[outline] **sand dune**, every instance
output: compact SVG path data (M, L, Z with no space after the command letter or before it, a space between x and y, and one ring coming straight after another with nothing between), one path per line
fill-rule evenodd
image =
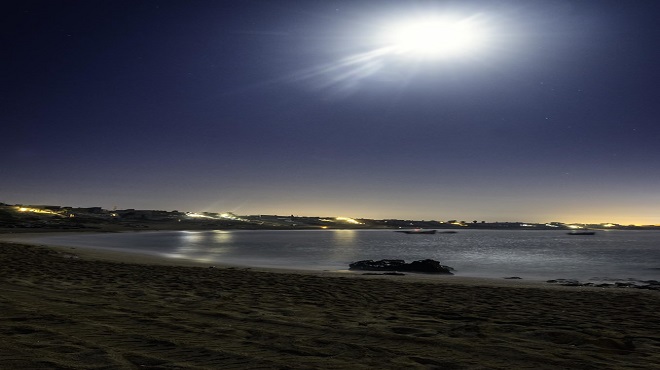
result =
M80 258L74 253L4 242L0 246L0 368L5 369L437 369L648 369L660 368L660 293L647 291L556 287L550 288L457 283L453 280L421 281L402 276L375 277L263 272L237 268L212 268L123 263Z

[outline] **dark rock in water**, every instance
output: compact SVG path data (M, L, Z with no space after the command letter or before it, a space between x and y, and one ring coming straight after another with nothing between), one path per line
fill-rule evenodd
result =
M349 269L356 270L379 271L385 271L389 270L391 271L400 270L400 267L406 264L404 260L386 260L388 259L376 261L372 260L363 260L359 261L349 264Z
M625 287L623 288L635 287L636 285L636 284L628 282L616 282L614 283L616 287Z
M437 261L429 259L421 260L407 263L403 260L390 260L386 259L377 261L371 260L365 260L354 262L349 265L349 270L381 271L400 271L415 272L453 275L452 270L454 268L442 265Z
M612 288L642 289L656 291L660 291L660 283L655 280L646 280L646 281L630 278L625 281L617 281L618 279L599 278L598 280L612 280L612 283L607 283L599 282L601 283L588 282L584 283L573 279L555 279L545 281L548 283L561 285L565 286L582 287Z
M546 282L548 283L557 284L565 286L584 286L579 281L572 279L554 279L552 280L547 280Z
M636 287L639 289L653 290L656 291L660 291L660 285L655 284L653 285L646 285Z
M512 277L504 277L504 279L523 279L520 277L514 276Z
M431 259L425 259L411 262L407 267L406 271L410 271L430 273L449 274L453 274L449 271L453 270L453 268L446 266L441 265L439 262Z

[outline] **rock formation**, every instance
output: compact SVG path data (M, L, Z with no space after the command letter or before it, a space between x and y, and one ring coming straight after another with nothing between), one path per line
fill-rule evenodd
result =
M437 261L430 259L415 261L407 263L403 260L385 259L376 261L372 260L365 260L354 262L349 265L349 270L381 271L397 271L414 272L452 275L453 268L442 265Z

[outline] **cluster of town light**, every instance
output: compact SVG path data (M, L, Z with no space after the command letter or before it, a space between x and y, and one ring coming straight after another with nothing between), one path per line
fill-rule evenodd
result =
M221 219L226 220L245 221L249 221L248 220L240 218L232 213L223 213L219 215L215 214L203 214L192 212L188 212L187 211L186 216L192 218L198 218L213 219L217 220Z
M202 214L190 212L186 213L186 216L192 218L201 218L216 219L216 217L214 217Z
M352 224L364 224L352 218L344 217L336 217L336 220Z
M45 214L60 215L59 213L49 210L45 209L41 209L24 207L16 207L17 211L22 212L36 213Z
M220 214L206 214L190 212L186 212L186 216L190 218L221 219L228 220L243 221L248 222L249 220L240 217L232 213L228 212ZM66 217L66 213L53 211L51 210L28 207L16 206L15 208L18 212L27 213L49 214L53 215L64 216ZM337 217L333 220L351 224L360 225L365 224L353 218L345 217ZM586 225L574 224L564 225L571 229L583 229L587 227ZM610 228L618 226L618 224L610 223L601 223L599 227ZM468 225L463 222L453 221L447 222L453 225L467 227ZM557 225L548 223L544 226L555 227L560 227ZM521 226L528 227L533 227L536 225L528 224L521 224ZM334 222L330 219L320 219L320 221L327 222ZM111 217L117 217L118 213L111 213ZM74 217L74 214L69 214L68 217ZM327 228L327 226L323 226L320 228Z

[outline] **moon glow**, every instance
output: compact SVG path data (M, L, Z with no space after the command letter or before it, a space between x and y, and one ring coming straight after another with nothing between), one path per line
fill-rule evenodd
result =
M464 55L478 49L482 43L483 33L477 25L469 19L463 20L457 20L437 18L427 18L425 19L415 19L388 27L386 38L394 53L409 55L426 58L440 58Z

